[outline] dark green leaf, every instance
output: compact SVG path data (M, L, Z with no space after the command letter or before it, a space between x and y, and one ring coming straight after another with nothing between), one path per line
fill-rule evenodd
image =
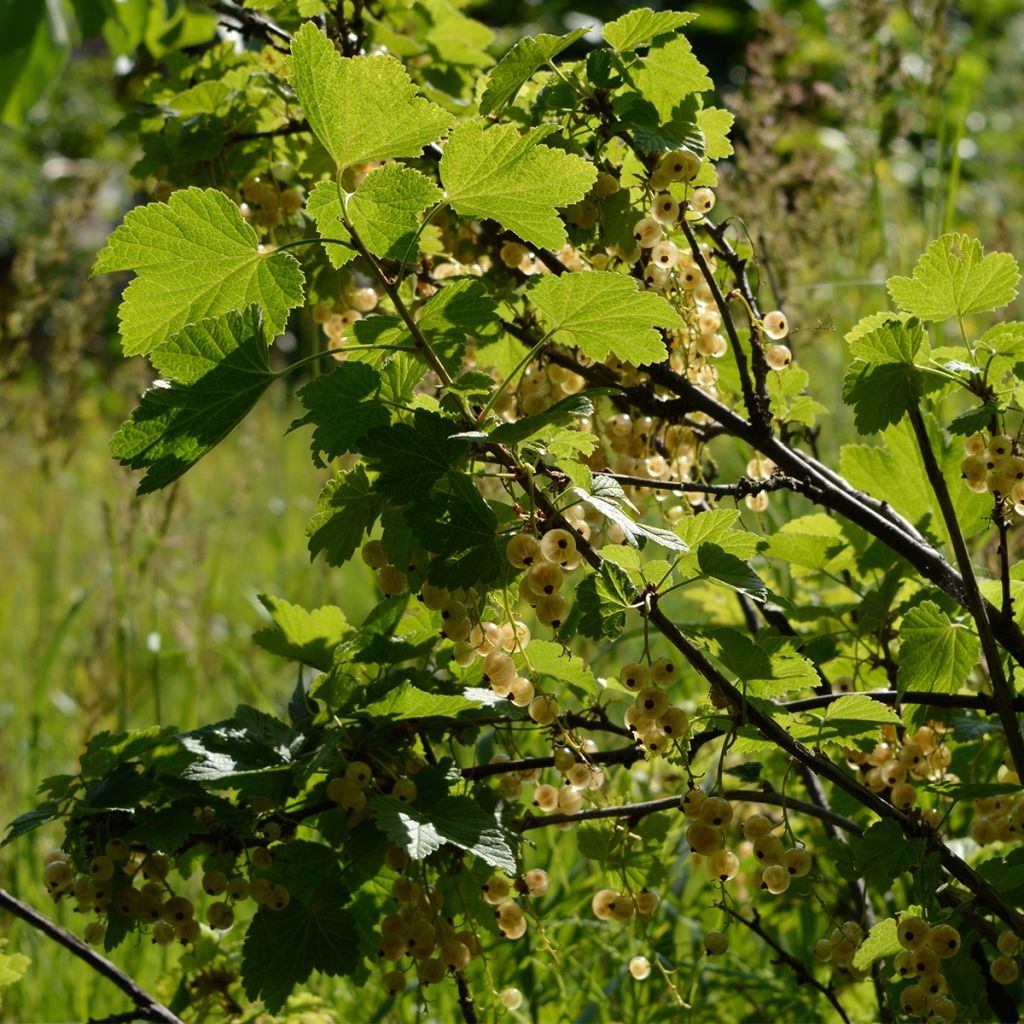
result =
M327 564L335 566L342 565L350 559L360 545L364 534L370 530L379 515L382 503L363 467L357 466L346 474L327 482L319 498L316 510L307 527L308 547L312 558L324 550Z
M264 649L280 656L307 664L324 671L329 670L333 662L333 650L350 629L344 614L335 606L326 606L309 611L299 606L269 595L261 594L258 598L270 615L272 623L255 632L252 639Z
M226 437L250 411L275 377L269 366L267 343L257 306L249 306L243 314L232 311L184 327L152 352L153 365L171 381L157 381L142 397L139 405L111 441L111 453L124 465L147 471L138 487L139 495L165 487L181 476Z
M716 544L705 542L700 545L697 552L697 559L701 573L735 590L746 594L758 601L766 601L769 594L764 583L754 570L745 562Z
M367 433L385 426L391 421L388 409L374 397L381 385L381 378L377 370L365 363L350 361L341 364L332 371L314 378L296 393L308 413L292 423L290 430L312 423L314 427L311 443L314 458L319 464L319 454L323 453L330 460L358 448L357 440Z

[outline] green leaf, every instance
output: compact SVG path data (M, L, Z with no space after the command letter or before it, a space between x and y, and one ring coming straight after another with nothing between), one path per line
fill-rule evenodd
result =
M581 487L574 487L573 492L582 502L592 507L621 528L627 543L633 546L639 546L643 537L671 550L686 551L686 545L674 532L636 521L626 512L627 508L635 513L636 509L626 497L617 481L604 474L596 474L592 481L593 493Z
M0 996L4 989L18 982L25 974L31 964L30 958L22 953L6 953L3 948L7 942L3 939L0 943Z
M479 704L461 695L444 695L431 693L418 688L411 683L405 682L391 690L385 697L358 710L358 714L371 716L375 718L412 719L422 719L435 717L452 718L464 711L479 709Z
M858 875L866 879L871 886L886 891L891 891L895 879L919 860L924 845L922 839L912 839L905 837L899 825L890 818L872 824L861 837L850 835L849 843L854 855L854 864Z
M362 542L363 535L370 530L380 513L382 500L372 485L364 467L358 466L346 474L327 482L320 495L315 512L307 527L308 547L312 559L323 550L328 565L339 566L348 561Z
M617 19L606 24L603 31L604 39L617 51L630 51L649 43L658 36L675 31L696 19L697 14L693 12L661 11L657 13L648 8L639 8L630 11Z
M376 484L381 492L398 503L413 502L427 494L436 482L457 464L463 453L463 446L450 438L457 430L456 422L424 409L416 409L412 423L398 423L369 435L362 440L361 449L380 474Z
M726 110L714 107L705 107L696 112L696 125L704 137L705 156L709 160L719 160L732 155L734 149L728 137L735 116Z
M500 335L501 329L496 314L498 305L484 281L472 276L447 284L432 296L422 308L417 324L452 372L459 370L468 335L482 341L490 341Z
M530 666L537 675L548 677L566 685L575 686L588 694L594 694L597 690L597 683L592 673L581 657L568 653L563 645L555 642L532 639L528 647L528 655Z
M887 287L890 295L897 306L925 320L934 321L996 309L1009 303L1015 298L1020 274L1017 262L1010 253L990 253L986 256L980 242L963 234L949 232L931 243L914 268L912 278L895 276L888 280Z
M7 827L7 831L0 843L0 848L61 816L61 805L55 802L47 802L30 811L24 813L13 820Z
M602 564L600 571L588 575L577 586L575 596L579 617L578 630L584 635L597 640L603 637L616 638L620 636L625 624L625 610L631 607L636 592L627 572L616 565L607 561Z
M933 601L925 601L909 610L904 617L900 629L901 642L897 683L900 696L909 689L953 693L965 684L972 669L978 662L980 654L980 642L975 632L967 626L953 622Z
M125 291L120 310L122 345L125 356L149 352L185 325L232 311L238 312L254 304L260 308L268 339L283 330L289 310L302 304L304 276L296 260L288 252L260 252L258 238L252 227L244 221L236 205L219 190L192 187L174 192L167 203L152 203L129 212L98 255L92 273L133 270L137 275Z
M848 345L852 345L854 341L880 327L893 323L906 323L910 318L910 314L888 311L880 311L861 318L846 334L844 338Z
M349 200L348 213L357 235L376 257L400 261L416 255L412 248L424 211L442 199L442 191L428 178L415 169L396 163L390 163L367 174Z
M387 426L391 420L389 410L375 398L381 384L380 373L366 363L348 361L337 366L334 370L314 378L296 393L308 413L293 422L290 429L313 423L314 428L311 439L312 454L319 465L320 452L330 459L358 449L358 440L369 432Z
M267 343L257 307L251 306L243 313L230 312L183 328L152 352L152 363L170 380L159 380L143 394L140 403L110 442L111 453L122 465L147 471L138 487L139 495L170 485L217 445L243 420L275 377L269 366Z
M267 594L259 594L259 600L271 617L273 623L254 632L253 639L263 649L286 658L310 665L327 672L332 666L334 649L350 629L344 613L337 607L330 605L311 610Z
M528 292L530 301L540 313L555 342L578 347L586 356L603 363L610 352L621 360L639 366L663 361L667 356L665 344L656 328L683 327L680 316L663 297L648 291L639 291L637 280L622 274L602 271L598 272L542 276Z
M425 145L440 138L452 124L452 115L419 95L403 66L392 57L380 55L343 58L322 30L307 21L292 40L292 84L312 130L340 169L359 163L396 157L418 156Z
M853 961L854 967L860 970L864 970L868 968L877 960L896 955L904 949L897 936L897 926L895 918L888 918L874 924L856 952Z
M859 333L854 337L847 336L847 341L854 357L869 364L913 364L915 357L923 342L924 336L920 321L912 318L905 323L891 320L876 327L871 331Z
M277 1015L295 987L306 980L314 969L330 976L349 975L360 965L362 958L358 945L356 923L351 913L342 907L344 891L335 886L325 886L306 904L294 898L281 912L261 906L247 929L242 951L241 972L246 995L251 999L261 998L268 1012Z
M991 326L978 340L975 346L976 350L984 349L1005 357L1014 357L1024 354L1024 323L1018 322L1007 322Z
M848 724L856 726L867 724L874 726L881 724L903 724L900 716L891 708L865 694L847 694L830 703L821 715L823 722L833 727Z
M413 859L423 859L446 843L459 847L493 866L515 872L515 860L507 835L494 818L469 796L448 796L437 802L428 811L405 804L391 797L379 797L371 800L370 806L378 825L396 845L404 847Z
M348 245L335 244L336 241L349 242L350 238L348 231L341 222L342 207L336 183L330 180L324 180L317 183L306 200L306 213L315 220L318 235L324 240L331 239L335 242L324 242L323 247L330 264L337 269L347 264L357 255L355 248Z
M988 401L976 408L968 410L953 418L947 425L946 429L952 434L966 436L987 429L995 416L999 414L1001 410L1000 406L992 401Z
M715 627L704 631L712 655L743 682L746 694L756 697L772 697L795 690L815 687L820 681L811 662L794 651L790 639L778 637L763 637L756 643L738 630L725 627Z
M0 122L15 130L24 130L27 116L32 109L57 83L69 55L71 38L64 10L60 5L41 3L26 5L8 2L0 15L0 26L3 58L0 62Z
M916 367L902 363L871 364L860 360L853 360L844 378L842 395L844 402L854 408L856 427L861 434L875 433L899 422L912 407L916 406L926 390L922 374Z
M758 601L765 601L768 597L768 591L764 583L758 575L746 562L714 543L704 542L697 549L697 559L700 570L703 575L719 582L732 589L746 594Z
M429 564L428 579L434 585L453 589L494 581L502 568L502 559L497 544L497 517L478 492L471 478L464 473L447 473L445 483L406 508L404 517L410 529L422 546L436 555Z
M488 437L488 441L508 445L515 445L537 434L553 423L571 422L591 415L593 411L593 404L587 392L582 392L562 399L540 413L514 421L500 424ZM607 394L610 389L597 389L598 394Z
M515 97L522 85L543 65L586 34L587 28L580 28L561 36L546 34L521 39L505 55L489 73L486 86L480 101L479 110L481 115L496 113Z
M440 175L451 207L463 216L491 219L533 245L559 250L567 241L566 231L555 208L577 202L588 192L596 177L596 168L589 160L540 144L555 129L551 124L533 129L521 137L514 125L502 124L485 129L480 121L461 123L446 141L440 165Z

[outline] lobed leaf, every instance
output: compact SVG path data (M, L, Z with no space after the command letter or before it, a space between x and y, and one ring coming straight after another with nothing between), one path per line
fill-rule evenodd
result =
M178 479L226 437L245 417L276 376L270 369L266 339L258 307L252 305L242 314L232 311L185 327L151 353L156 369L166 372L170 380L158 380L143 395L140 403L110 442L111 452L124 466L147 470L136 492L142 494L162 488Z
M542 140L554 130L552 124L532 129L522 136L513 125L501 124L486 128L480 121L461 123L446 140L440 165L440 175L450 204L455 211L464 216L492 219L533 245L557 249L565 244L567 235L555 207L573 204L583 198L596 178L596 170L592 163L581 157L542 145Z
M203 319L258 306L269 339L284 329L289 310L302 304L304 276L296 260L289 253L260 251L257 234L243 218L236 205L219 190L192 187L174 192L167 203L152 203L129 212L95 259L93 274L128 270L137 275L125 291L119 312L124 355L148 353L182 328Z
M925 320L940 321L953 317L997 309L1011 302L1016 296L1020 274L1017 262L1011 254L995 252L985 255L980 241L958 233L946 233L931 243L916 265L910 278L898 276L892 277L886 282L889 294L898 307Z
M292 40L292 84L312 130L340 170L355 164L396 157L418 156L425 145L440 138L451 125L453 118L447 111L421 96L402 65L392 57L380 55L347 58L341 56L323 31L311 22L306 22Z
M668 355L658 328L684 327L681 317L664 298L651 292L638 290L638 282L623 274L601 271L541 277L528 293L529 300L540 313L551 337L557 342L579 348L583 353L598 362L605 362L610 352L619 359L639 366L663 361Z

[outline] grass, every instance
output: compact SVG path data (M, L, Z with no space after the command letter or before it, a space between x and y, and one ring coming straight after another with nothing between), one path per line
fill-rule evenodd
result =
M301 540L319 488L302 436L282 437L295 412L283 390L272 394L234 436L174 490L140 500L134 497L135 479L110 459L106 444L131 399L114 411L87 396L83 401L81 426L74 438L37 445L18 425L0 435L0 459L6 470L0 512L0 744L6 755L0 765L0 821L5 823L34 806L34 788L44 776L74 771L81 746L99 730L145 727L158 722L189 728L224 717L240 701L273 712L282 708L294 683L294 668L256 648L249 638L263 616L255 595L265 591L308 606L337 602L354 618L366 613L373 590L351 585L361 566L339 572L310 564ZM12 1021L61 1021L124 1011L127 1002L110 985L30 929L4 923L0 937L33 960L26 979L6 991L0 1019ZM61 837L56 830L18 840L0 853L0 885L80 932L81 925L63 902L56 909L40 885L40 858ZM157 985L164 965L151 948L127 945L114 958L144 985ZM28 383L8 387L7 411L38 400L38 392Z

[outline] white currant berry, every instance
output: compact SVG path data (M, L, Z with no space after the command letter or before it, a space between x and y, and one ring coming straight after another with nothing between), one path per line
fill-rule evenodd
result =
M540 542L541 554L546 560L559 564L563 564L573 559L577 550L574 536L567 530L556 528L546 532Z
M499 998L503 1006L508 1009L514 1011L519 1009L523 1003L523 994L518 988L512 987L507 987L500 992Z
M690 208L698 213L705 215L711 211L715 203L715 194L710 188L702 187L695 190L690 199Z
M529 534L517 534L510 538L506 547L506 557L511 564L518 568L528 568L536 562L541 556L540 544L535 537Z
M978 431L966 438L964 444L964 448L967 455L979 457L984 455L987 450L987 443L983 435Z
M763 322L764 332L768 338L774 341L778 341L786 337L789 332L788 320L781 311L775 310L764 315Z
M633 230L633 239L643 248L652 248L663 238L663 232L661 224L653 218L644 218L635 223Z
M628 965L628 969L631 976L637 980L644 980L649 977L651 970L651 966L649 961L646 957L637 955L631 958Z
M775 344L768 347L765 351L765 359L770 369L777 371L783 371L792 363L792 353L788 346L781 344Z
M778 895L786 891L790 887L791 877L787 870L780 864L775 864L766 868L762 874L761 887L774 895Z
M666 686L675 680L677 673L677 669L675 664L670 658L664 657L658 659L651 664L650 670L650 674L652 682L659 686Z
M726 934L720 931L709 931L704 938L704 947L705 951L708 956L719 956L725 953L728 948L728 938Z
M651 217L661 224L673 224L678 220L679 212L679 204L669 193L662 193L656 197L652 204Z

